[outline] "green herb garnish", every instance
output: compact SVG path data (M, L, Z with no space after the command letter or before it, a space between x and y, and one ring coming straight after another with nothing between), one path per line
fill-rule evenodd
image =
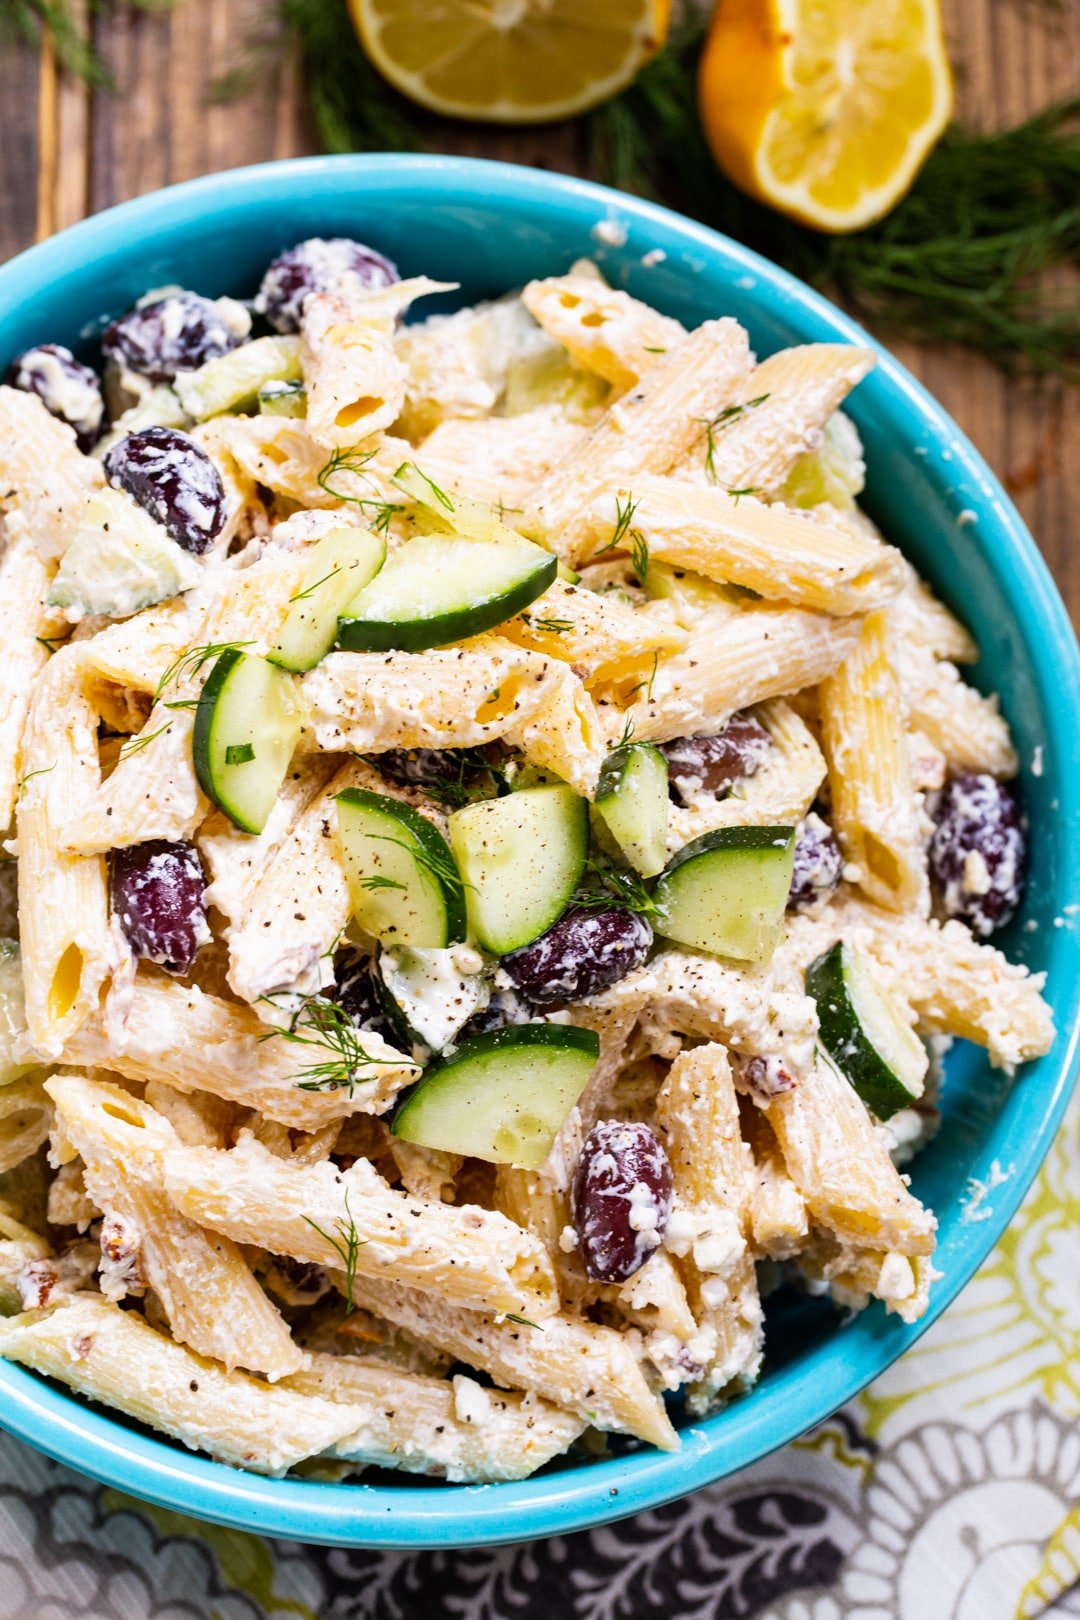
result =
M348 1188L344 1193L345 1218L337 1217L335 1224L339 1237L332 1236L308 1215L302 1217L336 1252L342 1260L345 1276L347 1305L346 1316L355 1308L352 1296L356 1277L357 1262L359 1249L368 1241L359 1237L348 1203Z
M225 754L225 764L230 765L240 765L252 761L255 757L255 750L253 744L249 742L233 745L226 745Z
M202 644L183 652L170 663L160 678L151 699L156 704L160 699L165 689L182 675L194 675L209 661L230 650L240 650L254 644L249 640ZM186 702L177 702L173 707L187 706ZM198 699L192 701L196 707Z
M318 997L308 997L287 1026L268 1029L258 1040L281 1039L303 1047L321 1049L329 1055L298 1070L293 1078L299 1089L311 1091L329 1091L346 1088L351 1099L356 1085L372 1083L373 1075L359 1080L356 1071L363 1066L378 1063L364 1047L356 1026L338 1003ZM278 996L273 993L261 998L276 1006Z
M373 531L385 536L393 516L404 510L404 505L383 499L380 495L367 497L348 494L334 488L330 482L331 477L341 471L356 473L373 481L365 469L375 454L374 450L363 450L359 445L335 450L316 476L320 487L335 499L354 506L371 515L369 521Z
M172 722L170 721L148 734L141 734L130 739L122 745L118 753L118 761L126 760L146 747L160 736L171 729Z

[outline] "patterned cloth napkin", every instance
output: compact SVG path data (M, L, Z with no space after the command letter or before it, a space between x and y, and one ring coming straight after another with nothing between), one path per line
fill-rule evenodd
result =
M686 1500L596 1532L501 1549L407 1554L310 1548L208 1526L97 1486L0 1435L0 1620L517 1620L801 1620L1008 1620L1080 1615L1080 1097L1034 1187L999 1247L942 1320L870 1390L810 1435L764 1462ZM974 1187L968 1219L989 1217L995 1189Z

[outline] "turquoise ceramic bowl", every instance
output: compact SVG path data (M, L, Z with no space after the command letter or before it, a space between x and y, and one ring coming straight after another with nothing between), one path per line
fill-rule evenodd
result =
M659 1504L742 1468L824 1418L898 1358L953 1299L999 1239L1041 1163L1065 1108L1075 1066L1080 951L1066 907L1076 900L1080 853L1080 774L1075 736L1080 706L1080 661L1073 631L1038 551L997 481L956 426L897 362L883 352L850 404L866 445L870 513L976 632L984 656L973 675L982 687L999 690L1025 766L1021 786L1030 823L1033 869L1026 906L1004 942L1010 953L1047 973L1059 1031L1054 1049L1010 1084L975 1049L960 1045L950 1055L942 1130L913 1168L914 1188L939 1214L941 1272L926 1319L910 1328L875 1307L846 1324L822 1302L770 1313L768 1367L755 1391L708 1421L685 1429L679 1455L630 1450L605 1462L561 1468L523 1483L471 1488L434 1486L384 1474L376 1483L333 1485L251 1477L198 1457L14 1367L0 1362L0 1421L8 1430L87 1474L160 1504L246 1529L306 1541L401 1548L494 1543L574 1531ZM865 333L805 286L737 244L647 203L568 178L498 164L432 157L375 156L292 161L204 178L115 208L33 249L0 270L0 366L30 342L54 339L89 348L104 316L121 310L148 287L175 281L207 293L250 294L274 253L310 233L356 235L390 254L405 271L458 281L468 302L565 269L581 254L596 255L615 282L690 325L724 312L746 324L758 354L807 340L870 342ZM994 1161L1007 1173L976 1224L961 1218L969 1178L987 1179Z

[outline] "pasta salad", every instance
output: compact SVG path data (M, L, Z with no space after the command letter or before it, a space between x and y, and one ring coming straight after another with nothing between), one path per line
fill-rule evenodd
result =
M756 360L741 325L723 314L691 330L614 287L586 260L502 299L402 323L411 306L446 288L349 239L312 239L281 254L250 302L158 287L104 329L101 375L50 341L15 357L0 392L0 806L10 918L0 950L0 1354L236 1467L333 1479L382 1466L472 1483L520 1478L569 1451L595 1457L614 1435L675 1449L673 1414L706 1415L753 1385L763 1360L763 1292L785 1284L918 1319L933 1285L935 1224L902 1168L934 1132L941 1052L954 1036L977 1042L1006 1069L1047 1051L1054 1032L1040 981L990 942L1020 901L1025 850L1015 751L996 702L962 680L973 638L859 509L863 448L842 403L873 362L859 347L814 343Z

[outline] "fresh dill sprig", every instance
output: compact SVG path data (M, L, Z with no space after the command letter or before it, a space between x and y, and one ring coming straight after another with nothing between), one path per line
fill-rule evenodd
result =
M695 419L706 429L706 451L705 470L710 481L716 483L718 475L715 463L716 445L716 435L746 412L764 403L771 396L767 392L751 400L726 406L711 419L703 418Z
M353 1295L359 1250L367 1241L360 1238L349 1207L347 1187L344 1196L345 1218L339 1217L334 1222L339 1237L332 1236L310 1217L304 1214L303 1218L336 1252L342 1261L345 1275L347 1306L345 1314L349 1315L354 1308Z
M627 701L640 691L645 690L645 701L652 702L653 688L658 669L659 651L653 651L652 666L648 680L639 682L631 688L627 696Z
M633 718L627 714L621 736L615 746L616 749L627 746L634 736L635 728L635 724Z
M616 523L609 541L595 552L596 557L621 546L627 535L639 502L628 492L625 497L619 495L615 496Z
M44 647L46 651L50 656L54 655L58 648L58 646L64 644L53 638L49 638L41 636L36 636L35 641Z
M405 891L406 885L399 882L378 874L375 874L359 880L359 886L365 890L373 892L392 890Z
M753 496L761 493L763 486L746 486L739 488L727 488L726 493L734 499L736 505L743 496Z
M636 872L604 862L598 862L591 857L586 860L586 883L573 897L572 905L580 909L606 909L614 904L650 919L658 915L658 909L649 890Z
M167 687L183 675L194 675L209 661L230 650L240 650L254 644L249 640L201 644L182 653L169 664L161 676L153 693L152 700L155 704L159 701ZM175 707L186 706L186 702L169 705Z
M574 629L573 621L531 615L527 612L522 612L521 617L524 622L539 630L555 634L560 634L570 632Z
M18 793L20 798L28 782L32 779L43 774L48 774L56 768L56 761L46 767L42 767L32 771L25 773L20 777L18 787Z
M226 745L225 752L225 765L239 765L250 762L255 759L255 749L251 741L242 743Z
M370 479L370 475L364 470L374 455L374 450L363 451L360 446L335 449L317 475L317 481L321 488L335 499L372 513L370 524L373 531L384 536L394 515L404 510L404 505L383 499L380 495L367 497L348 494L330 485L330 478L342 470L359 474Z
M278 1038L300 1046L322 1050L330 1054L299 1069L293 1077L298 1088L309 1091L327 1091L347 1088L351 1099L357 1084L367 1084L375 1077L357 1078L357 1069L378 1062L365 1050L356 1026L338 1003L318 997L309 997L293 1016L288 1026L271 1028L259 1037L260 1041ZM276 1006L275 994L262 998Z
M335 565L325 574L315 581L308 587L293 594L289 599L290 604L305 600L312 596L317 589L341 572L341 565Z
M541 1332L544 1331L542 1324L540 1324L519 1314L511 1312L502 1312L500 1319L517 1325L531 1328Z
M405 471L410 469L421 478L431 491L436 500L448 513L453 514L456 510L454 502L450 496L427 474L414 462L404 462L397 470L394 476L394 483L398 482Z
M173 722L169 721L151 733L134 737L125 742L118 751L118 761L126 760L146 747L164 733L171 729Z
M415 864L430 874L448 893L462 896L466 885L453 861L436 850L432 850L421 844L410 845L400 839L387 835L369 834L373 840L389 842L406 851L413 859Z
M84 14L69 0L0 0L0 42L8 40L37 46L43 32L47 31L60 66L92 88L111 89L114 84L112 74L95 47L92 31L93 14L106 8L110 0L94 0ZM149 12L169 10L175 0L122 0L127 8Z
M650 555L648 545L645 539L638 530L634 529L631 533L631 557L635 573L638 579L643 586L647 583Z

